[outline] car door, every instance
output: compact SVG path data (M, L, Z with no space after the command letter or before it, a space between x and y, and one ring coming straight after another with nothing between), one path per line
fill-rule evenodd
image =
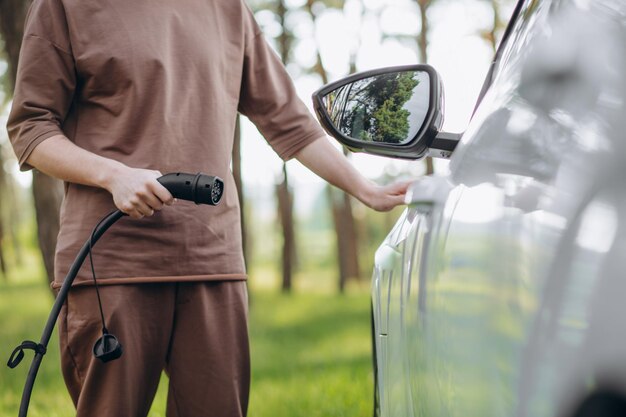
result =
M421 356L422 372L418 366L410 367L414 409L419 416L500 416L513 415L515 406L517 363L522 345L520 337L529 309L533 308L532 274L529 270L537 253L548 256L556 238L556 233L546 234L544 251L528 250L529 231L524 220L525 204L532 206L534 199L545 191L542 184L533 181L523 174L525 159L518 149L509 149L502 134L510 112L501 104L514 90L511 86L513 70L520 61L533 32L549 12L549 2L525 1L518 6L519 19L511 29L510 37L495 64L493 82L451 160L450 182L454 187L454 208L444 220L447 224L446 235L438 238L446 242L431 250L437 254L437 259L424 280L429 299L421 331L415 333L416 326L407 329L413 336L407 349L409 357ZM510 158L517 158L510 166L500 169ZM485 155L494 156L485 164ZM524 201L523 193L530 194Z
M423 326L425 325L428 298L425 280L429 272L437 269L437 245L442 242L439 237L445 234L445 227L458 197L458 191L449 196L452 188L445 177L424 177L412 185L407 201L408 206L376 253L372 289L376 384L378 398L379 416L414 416L413 385L418 382L414 376L424 364L424 355L416 355L415 347L419 349Z
M427 151L444 158L452 153L449 176L424 178L415 182L407 195L408 207L376 254L372 291L376 402L375 414L386 416L549 416L563 410L570 387L580 390L597 379L593 367L586 370L576 360L586 355L604 363L590 352L598 352L593 335L604 333L600 318L607 314L590 314L585 309L602 304L592 291L602 288L601 294L621 294L620 280L606 280L600 271L609 271L613 277L620 269L616 250L623 211L613 176L625 170L626 152L623 148L625 45L624 3L618 0L579 1L547 0L520 0L489 72L470 126L462 136L441 132L441 80L430 66L415 66L381 69L354 75L324 87L313 95L317 113L329 132L350 149L397 157L422 158ZM387 87L407 78L420 88L429 86L430 94L415 92L415 99L428 101L428 110L417 120L418 133L399 144L395 135L388 140L363 128L372 117L359 95L397 89L369 89L381 80ZM602 239L593 240L590 230L604 230ZM405 109L396 113L406 119L413 113ZM414 76L427 73L428 84ZM364 83L363 87L351 92L355 83Z
M623 83L624 39L623 6L608 0L593 3L531 0L521 3L520 18L494 69L493 82L452 157L450 181L460 193L439 253L437 270L426 275L427 302L426 325L407 355L421 355L424 371L414 374L413 397L415 415L478 416L549 416L559 414L574 392L595 380L595 373L580 367L591 316L589 309L603 280L607 253L613 242L621 212L616 191L603 191L614 174L606 171L623 165L621 137L614 125L624 111ZM594 225L602 237L594 241L582 218ZM586 65L588 61L605 63L602 67Z
M424 216L415 209L406 209L388 236L376 252L375 264L372 285L373 328L374 350L376 371L377 406L379 410L374 411L382 416L396 416L407 415L409 408L406 399L406 362L402 350L402 318L404 310L402 302L402 289L406 284L405 276L410 276L412 267L405 254L410 252Z
M414 182L407 196L408 207L378 250L376 254L372 288L374 348L378 414L382 416L425 416L448 415L453 398L445 386L447 364L440 360L441 334L447 332L446 328L440 328L438 322L443 320L436 314L431 321L431 309L440 303L436 284L441 271L450 261L449 256L445 251L449 226L456 207L465 187L453 185L448 178L427 177ZM512 26L512 30L519 31L519 26ZM431 295L429 287L435 289Z
M455 327L448 325L447 309L456 303L441 296L449 294L446 288L450 281L441 278L451 263L459 267L471 263L476 253L486 249L461 240L453 242L453 247L446 249L450 225L458 202L466 187L452 184L448 178L423 178L414 184L407 198L409 206L377 253L372 288L377 386L380 416L423 416L450 415L458 393L448 385L455 383L449 376L453 356L447 352L464 346L455 342ZM511 25L509 36L518 37L521 25Z

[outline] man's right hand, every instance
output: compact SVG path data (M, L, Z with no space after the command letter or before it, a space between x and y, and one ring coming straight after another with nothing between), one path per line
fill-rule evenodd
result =
M131 168L126 166L122 166L117 169L105 183L105 188L112 194L116 207L129 216L137 219L153 215L155 211L161 210L164 205L170 205L174 202L174 198L168 190L156 180L163 175L158 171L143 169Z
M68 182L104 188L112 194L116 207L133 218L139 218L152 215L156 210L160 210L164 204L169 205L174 202L173 196L156 179L163 175L159 171L132 168L114 160L97 155L77 146L63 135L54 135L38 144L32 151L26 161L30 165L51 176Z

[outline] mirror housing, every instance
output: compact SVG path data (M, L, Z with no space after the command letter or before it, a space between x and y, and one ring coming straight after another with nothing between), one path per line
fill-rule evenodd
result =
M415 160L428 156L448 158L456 145L460 135L442 133L444 96L442 82L435 69L428 65L410 65L383 68L354 74L324 86L313 94L314 109L321 124L328 133L353 152L361 152L390 157Z

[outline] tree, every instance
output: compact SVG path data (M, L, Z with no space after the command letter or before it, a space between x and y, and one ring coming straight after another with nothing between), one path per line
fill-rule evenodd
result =
M3 202L7 200L1 196L6 193L6 176L3 167L2 150L0 145L0 278L7 280L7 269L6 258L4 254L3 246L5 238L4 226L4 206Z
M340 289L344 284L348 277L359 277L358 256L358 251L356 247L356 231L350 198L347 194L329 187L328 192L331 204L337 239ZM283 244L283 288L290 288L291 272L297 258L297 254L295 250L295 229L293 225L293 193L288 185L287 166L283 166L281 184L276 189L278 198L279 210L284 239ZM258 1L255 5L256 10L264 9L273 11L281 28L281 32L275 39L278 52L283 62L287 64L291 62L290 56L295 39L287 23L290 11L283 0L270 1ZM344 0L325 0L318 2L307 0L303 6L304 10L310 17L315 26L316 21L315 6L342 8L344 4ZM323 83L328 83L328 76L317 47L316 51L316 60L312 67L304 69L319 76Z
M245 211L245 198L243 186L243 182L241 164L241 140L240 117L238 114L236 121L232 154L232 168L234 180L238 191L238 198L240 209L240 219L242 238L242 246L245 264L248 265L249 253L249 236L246 230Z
M4 227L5 236L11 244L13 255L13 260L17 266L23 265L22 248L18 237L18 232L17 227L23 217L23 213L28 213L30 210L24 210L23 203L21 197L20 188L13 177L9 172L5 171L4 173L5 182L0 191L0 199L4 200L3 208L4 210L4 216L2 220ZM12 156L12 151L10 155L7 147L0 147L0 160L8 161Z
M419 62L423 64L428 64L428 58L429 35L430 27L430 22L428 18L429 11L436 0L414 0L414 1L418 8L420 23L420 30L414 34L408 34L386 33L383 34L383 39L388 38L396 39L409 42L415 45ZM434 173L434 165L431 157L426 157L424 161L426 168L426 175L430 175Z
M357 245L357 229L352 207L352 201L350 196L346 193L328 186L327 191L331 205L331 209L333 216L333 220L337 242L337 252L339 268L338 287L342 293L349 278L360 279L359 253ZM316 49L316 61L311 71L319 76L324 84L329 83L329 78L321 57L319 45ZM315 28L317 19L317 15L314 10L314 0L307 0L304 6ZM344 8L344 1L340 0L328 0L324 2L326 7L339 8ZM350 68L355 69L355 58L356 54L351 55L351 61ZM344 148L344 155L348 156L347 152Z
M501 7L502 3L511 3L513 0L488 0L493 12L493 16L492 23L491 27L484 30L480 32L480 37L488 42L494 54L496 53L497 47L499 41L498 37L498 33L506 26L506 22L502 19L501 12Z
M420 62L426 64L428 61L428 55L427 51L428 43L429 22L427 16L428 9L430 8L434 0L416 0L420 11L421 27L417 40ZM426 174L430 175L434 173L434 165L431 157L427 157L425 160L426 166Z
M282 261L282 277L281 290L288 293L292 288L292 280L297 256L295 231L293 211L294 194L289 185L289 181L286 163L282 163L282 180L276 188L279 215L283 236ZM277 39L279 52L282 61L286 66L289 61L293 39L293 35L289 30L286 24L287 8L283 0L277 0L276 12L281 28L281 32Z
M289 184L289 178L286 165L283 161L280 181L275 187L277 206L277 216L280 222L283 239L281 255L281 290L284 292L290 292L292 288L293 274L295 269L297 256L296 241L296 235L293 212L294 208L294 194L292 189ZM266 10L272 10L276 17L281 28L281 32L275 39L278 52L282 62L286 65L289 62L293 40L293 35L286 24L288 11L284 0L271 1L273 2L266 1L260 2L254 5L255 10L265 9Z
M63 196L63 190L61 182L35 170L33 174L33 185L32 190L35 204L35 208L38 231L38 239L49 283L54 279L54 256L59 228L59 219L60 207ZM4 50L9 68L8 88L11 92L15 85L19 52L23 35L23 27L26 14L30 1L26 0L0 0L0 34L4 42Z
M292 288L293 275L296 259L296 242L293 212L293 203L294 197L292 189L290 187L286 168L286 164L283 163L282 172L282 181L276 185L276 193L278 201L278 213L283 235L283 243L281 260L282 272L281 290L284 292L290 292Z
M2 168L7 166L6 161L11 160L11 154L9 154L7 147L0 144L0 278L8 279L9 267L9 262L6 255L7 245L10 243L12 250L14 263L19 266L22 265L22 251L20 243L17 237L17 226L20 221L21 215L24 212L23 207L20 209L19 195L15 181L8 171Z

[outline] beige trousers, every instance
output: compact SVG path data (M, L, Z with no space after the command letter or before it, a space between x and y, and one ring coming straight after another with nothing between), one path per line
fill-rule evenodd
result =
M167 417L196 417L205 416L244 417L247 411L250 375L247 324L247 293L245 281L223 281L219 282L141 284L133 285L109 285L99 286L108 330L118 338L124 348L121 359L103 364L92 355L93 344L101 335L101 324L94 287L78 287L71 290L59 318L59 332L63 375L79 417L142 417L147 415L156 392L162 370L169 375Z

